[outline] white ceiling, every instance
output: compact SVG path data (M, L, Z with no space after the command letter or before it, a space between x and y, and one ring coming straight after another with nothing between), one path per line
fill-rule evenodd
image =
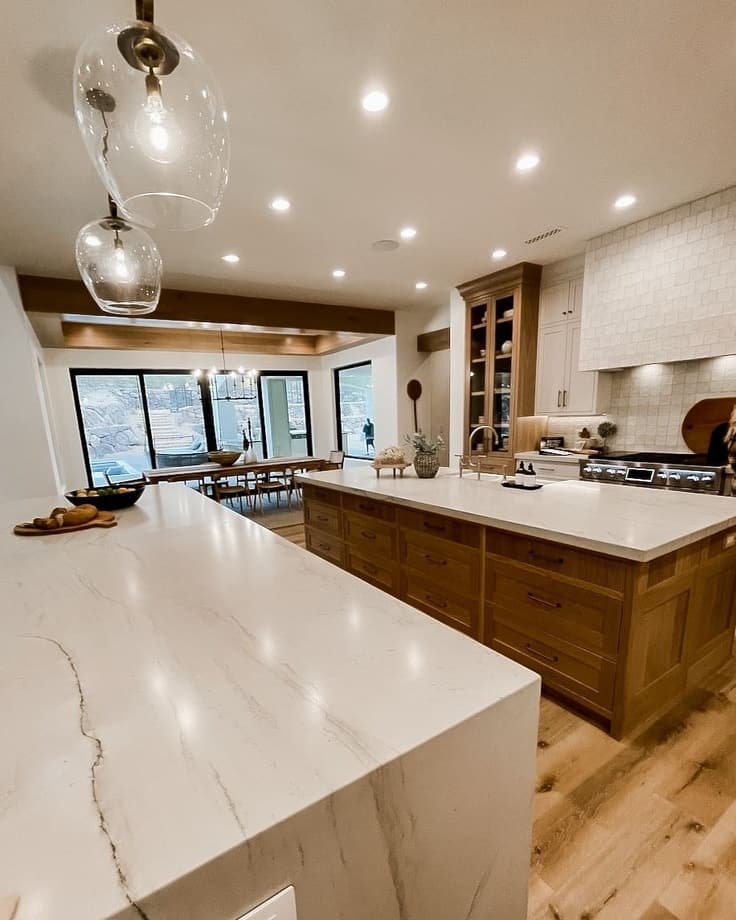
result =
M568 0L553 4L546 0L273 0L257 3L247 0L156 0L156 20L190 39L217 72L227 100L233 134L231 180L221 214L210 229L187 234L155 233L165 261L165 284L175 287L397 308L441 305L452 285L522 259L545 263L581 250L588 237L736 182L736 4L731 0ZM11 3L3 12L0 174L0 262L17 265L20 272L75 277L73 242L80 225L105 212L105 195L86 156L71 114L71 70L75 49L92 28L132 16L133 0L69 0L58 3ZM385 114L367 117L358 104L363 91L378 83L392 95ZM417 238L391 254L371 251L372 241L395 236L406 223L418 227ZM535 172L519 176L512 167L518 155L532 147L544 158ZM554 239L528 247L521 241L557 223L569 228ZM625 213L612 210L613 198L627 190L639 195L639 204ZM277 216L266 204L277 193L293 201L290 213ZM500 246L509 251L505 262L490 262L489 251ZM225 265L219 257L232 250L242 256L238 266ZM335 266L349 272L341 283L330 278ZM413 290L419 278L430 283L426 292Z

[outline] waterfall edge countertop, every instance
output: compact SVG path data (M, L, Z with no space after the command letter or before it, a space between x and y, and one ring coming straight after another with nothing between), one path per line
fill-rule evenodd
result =
M499 476L483 475L480 480L469 470L463 477L444 467L435 479L418 479L412 470L407 470L402 478L378 477L368 465L329 472L305 474L298 477L300 481L447 515L480 524L638 562L646 562L736 525L736 498L669 492L574 480L556 482L540 480L544 485L543 489L527 492L503 488Z
M21 896L16 920L173 920L232 920L289 883L295 885L300 920L413 916L434 920L464 914L471 901L483 915L521 916L525 904L539 685L537 675L180 484L149 487L135 507L120 513L118 527L23 539L9 533L14 523L47 513L59 499L26 500L0 505L0 894Z

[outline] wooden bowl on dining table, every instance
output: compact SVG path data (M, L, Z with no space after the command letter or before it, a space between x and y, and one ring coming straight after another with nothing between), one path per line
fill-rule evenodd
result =
M223 466L232 466L240 457L243 451L227 450L218 450L216 451L212 451L207 454L209 460Z

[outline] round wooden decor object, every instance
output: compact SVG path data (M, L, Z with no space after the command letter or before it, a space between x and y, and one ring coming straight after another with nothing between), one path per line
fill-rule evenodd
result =
M708 452L711 435L714 429L720 424L727 423L736 401L736 394L729 396L710 398L699 401L689 409L682 423L682 435L686 444L694 453L703 454Z
M407 385L407 394L411 400L418 400L422 394L422 387L421 382L415 379L411 379Z

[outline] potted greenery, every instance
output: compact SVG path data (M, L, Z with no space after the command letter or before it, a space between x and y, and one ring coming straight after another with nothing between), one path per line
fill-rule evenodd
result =
M615 435L617 431L617 427L614 422L604 421L597 427L597 432L602 441L601 451L605 453L606 447L606 439Z
M439 470L439 462L438 451L445 444L441 436L433 440L420 431L405 437L406 442L414 448L415 453L413 462L415 471L418 478L433 478Z

